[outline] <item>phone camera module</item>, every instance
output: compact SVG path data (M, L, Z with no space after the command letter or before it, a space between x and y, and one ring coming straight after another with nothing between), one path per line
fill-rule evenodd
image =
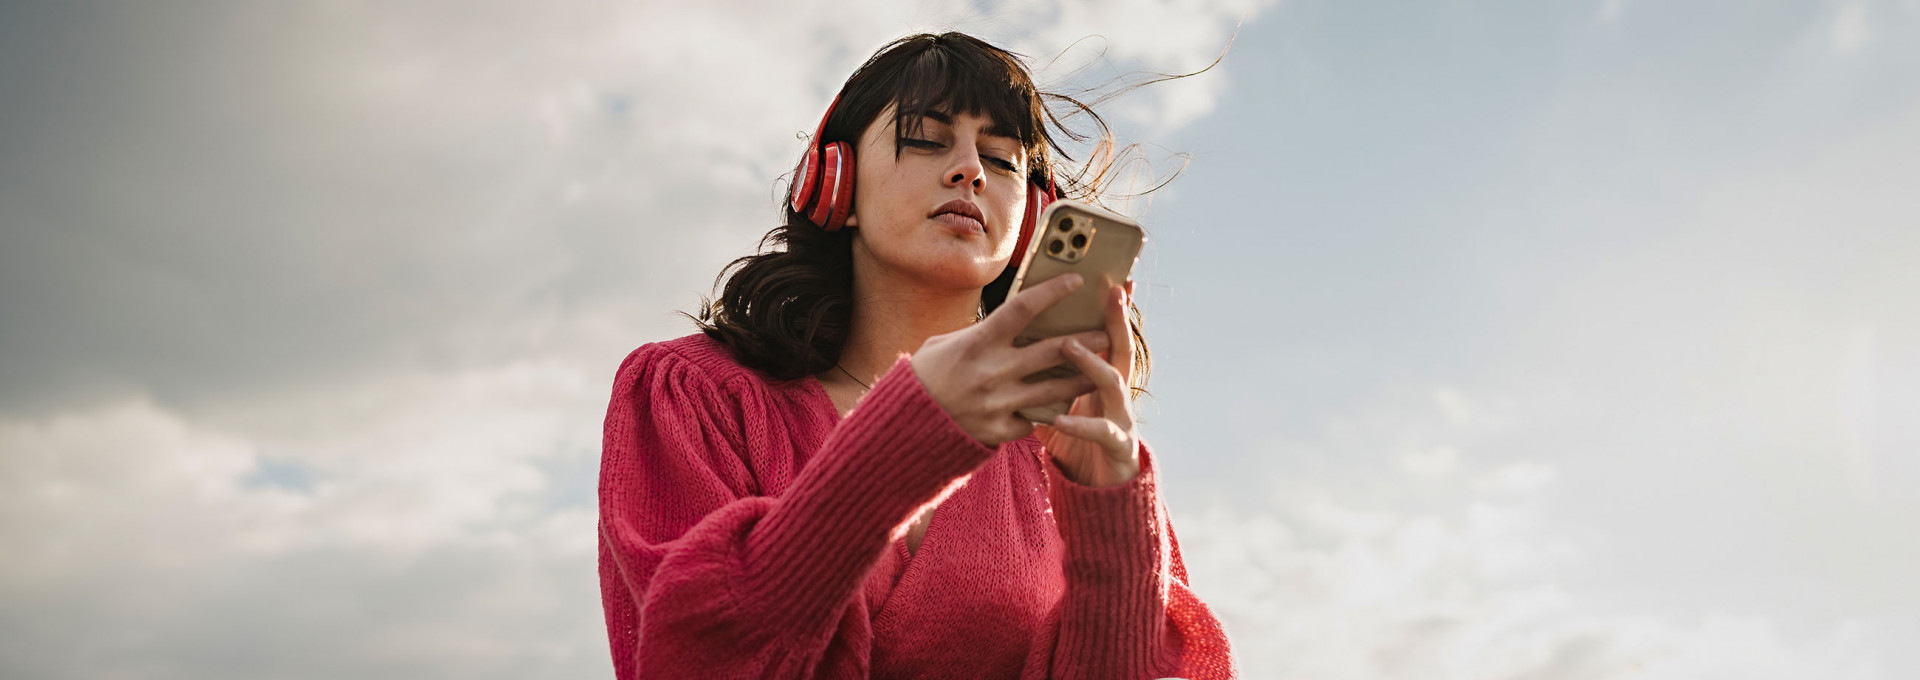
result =
M1074 263L1084 258L1092 244L1092 237L1096 229L1096 220L1070 215L1059 217L1054 223L1054 228L1047 232L1045 254L1055 260L1068 263Z

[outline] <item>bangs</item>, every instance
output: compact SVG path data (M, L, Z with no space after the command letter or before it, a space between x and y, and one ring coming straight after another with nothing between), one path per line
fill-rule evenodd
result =
M1040 92L1019 56L964 34L950 33L940 35L920 34L901 38L880 49L850 77L820 133L828 141L857 141L869 125L880 121L888 106L893 106L894 152L897 158L907 137L921 134L925 119L967 115L980 116L990 121L985 133L1015 140L1026 153L1026 172L1031 180L1053 187L1055 178L1051 168L1055 156L1071 160L1050 133L1049 120L1057 127L1059 120L1048 111L1047 100L1064 98ZM1077 141L1079 136L1062 126L1058 131Z
M1030 163L1044 159L1043 109L1034 94L1033 83L1012 55L951 48L945 45L933 45L907 59L893 81L896 151L901 138L919 133L928 113L981 115L991 121L986 133L1015 139L1026 150Z

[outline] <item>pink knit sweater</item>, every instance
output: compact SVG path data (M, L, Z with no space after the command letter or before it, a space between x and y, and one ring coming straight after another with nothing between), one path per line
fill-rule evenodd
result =
M614 667L619 678L1092 678L1110 680L1174 676L1197 679L1234 677L1227 638L1215 617L1192 592L1157 489L1151 456L1142 448L1143 470L1132 483L1102 490L1065 480L1033 436L991 448L970 437L929 397L904 356L842 420L816 379L773 381L735 362L725 347L701 334L640 347L628 356L617 373L606 423L602 465L599 570ZM903 536L920 509L938 505L918 550L909 556Z

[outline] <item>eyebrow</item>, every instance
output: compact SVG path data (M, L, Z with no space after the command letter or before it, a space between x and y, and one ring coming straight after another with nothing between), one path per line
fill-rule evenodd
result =
M985 131L986 134L1005 138L1018 142L1017 131L1008 126L988 118L991 122ZM929 110L922 113L923 117L951 126L953 122L952 116L945 112L934 110Z

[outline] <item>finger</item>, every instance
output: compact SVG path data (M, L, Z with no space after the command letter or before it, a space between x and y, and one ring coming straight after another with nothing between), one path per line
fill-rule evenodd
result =
M1117 453L1125 450L1127 441L1124 429L1110 419L1100 417L1065 415L1060 415L1055 418L1050 427L1064 434L1092 442L1109 453Z
M1116 367L1105 362L1077 343L1068 342L1068 355L1083 374L1093 379L1101 405L1100 413L1120 423L1124 428L1131 428L1133 424L1127 387L1122 374Z
M1021 439L1033 432L1034 424L1011 413L1008 417L1002 418L992 426L992 439L997 443Z
M1127 314L1128 293L1116 285L1109 293L1105 324L1110 346L1108 353L1108 362L1120 372L1122 384L1128 384L1132 376L1134 349L1132 342L1133 337Z
M1034 286L1020 291L1009 298L982 322L981 326L989 338L1009 341L1015 337L1040 313L1081 287L1085 280L1078 274L1069 273L1049 279Z
M1074 375L1030 384L1026 383L998 392L988 405L993 411L1010 413L1024 409L1070 401L1082 395L1095 392L1098 386L1095 380L1085 375Z
M1067 339L1071 338L1096 352L1107 350L1110 342L1108 331L1102 330L1048 338L1017 350L1006 371L1017 377L1025 377L1067 362L1064 344Z

